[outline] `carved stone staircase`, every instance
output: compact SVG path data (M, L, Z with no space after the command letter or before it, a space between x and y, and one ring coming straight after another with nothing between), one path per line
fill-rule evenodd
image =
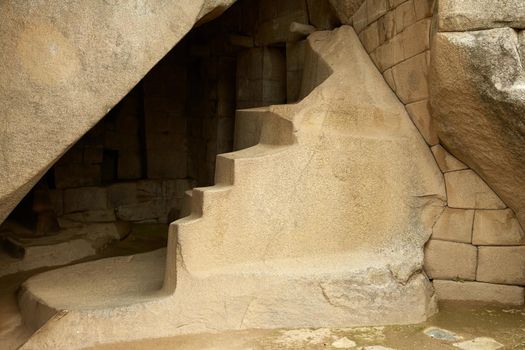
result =
M129 262L113 258L52 271L31 278L24 284L20 297L26 323L38 330L21 349L79 349L93 344L232 329L258 328L346 326L417 323L435 313L435 300L431 286L421 271L424 244L430 236L432 227L444 204L445 192L442 176L428 148L399 102L371 61L351 27L344 26L332 32L317 32L309 36L302 99L299 103L238 111L236 125L236 152L218 155L215 186L194 189L188 197L190 215L171 224L165 262L161 251L131 257ZM158 282L165 263L163 288ZM82 284L82 291L69 287Z

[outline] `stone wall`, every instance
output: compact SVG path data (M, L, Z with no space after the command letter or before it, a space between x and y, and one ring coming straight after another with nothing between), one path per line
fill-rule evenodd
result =
M352 17L352 23L363 45L391 88L404 104L412 120L431 149L438 164L444 175L448 201L447 206L434 226L432 236L425 249L425 269L441 299L468 300L524 304L525 268L525 235L513 212L474 171L451 155L441 144L433 124L429 101L428 74L430 63L430 41L433 13L435 5L433 0L365 0Z

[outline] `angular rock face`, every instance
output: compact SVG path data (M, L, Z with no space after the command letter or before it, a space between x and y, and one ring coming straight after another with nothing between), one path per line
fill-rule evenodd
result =
M473 32L442 32L436 33L433 40L430 76L431 104L438 133L443 145L462 161L478 173L506 204L514 210L522 226L525 225L525 71L522 63L524 58L520 50L519 33L510 28L499 28ZM452 28L460 30L462 26L458 25Z
M77 2L73 5L60 2L44 2L22 1L0 3L0 48L5 54L0 57L0 100L2 104L0 116L0 222L54 162L117 103L146 73L165 54L191 29L194 23L211 11L216 14L231 4L234 0L188 0L168 2L157 0L141 0L129 2Z

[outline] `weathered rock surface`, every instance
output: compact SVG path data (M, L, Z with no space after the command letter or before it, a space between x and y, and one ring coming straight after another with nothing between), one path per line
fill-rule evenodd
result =
M455 31L469 31L502 27L521 28L525 28L525 2L520 0L438 0L438 22L438 31L450 32Z
M455 156L475 170L516 214L523 227L525 221L525 73L519 51L518 33L509 27L475 32L438 33L434 35L430 74L431 103L436 127L441 141ZM491 9L491 4L502 4L509 2L491 1L483 1ZM478 10L490 13L484 6L474 5ZM522 8L525 4L520 0L511 2ZM516 7L508 5L512 13L520 14ZM477 4L477 1L454 1L458 4L465 3Z
M506 206L488 185L473 171L469 169L465 170L444 173L447 190L448 205L453 208L476 209L474 208L485 209L504 209Z
M340 21L344 24L351 24L351 19L354 14L366 0L328 0L334 9L336 14Z
M0 50L7 54L0 56L0 100L2 104L0 115L0 223L53 163L76 141L113 107L192 27L194 23L211 11L217 14L231 4L233 0L186 0L170 2L155 0L145 0L134 2L111 2L83 1L72 4L61 2L36 2L32 1L2 2L0 6Z
M454 280L458 279L465 280L472 280L476 279L477 250L474 246L467 244L436 240L430 240L425 247L425 254L424 267L427 274L430 278L437 279L449 279Z
M476 301L478 302L499 303L513 305L523 305L524 301L524 287L505 285L477 282L463 281L434 280L433 285L440 300Z
M511 209L506 209L504 210L477 210L475 215L473 227L472 243L476 245L521 245L525 244L525 234Z
M525 285L525 246L511 246L507 247L495 246L479 246L477 277L476 280L484 282L517 285Z
M474 214L474 210L470 210L446 208L434 226L432 236L433 239L465 243L471 243L472 239L472 226Z

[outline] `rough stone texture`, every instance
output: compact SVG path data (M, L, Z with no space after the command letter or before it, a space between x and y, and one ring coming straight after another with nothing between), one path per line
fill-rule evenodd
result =
M525 74L518 49L518 33L509 27L475 32L449 33L437 33L433 38L430 78L431 100L434 121L440 138L443 144L453 155L476 171L516 214L523 227L525 220L525 153L522 148L525 142ZM509 4L510 12L518 14L518 10ZM487 10L483 6L475 5L476 9ZM486 3L504 3L497 1L482 1Z
M0 31L0 49L11 54L0 57L0 99L2 103L0 123L0 222L4 218L45 172L65 151L113 107L145 74L149 69L190 30L194 23L213 9L223 10L233 1L227 0L185 0L173 2L165 2L157 0L146 0L138 2L127 2L123 3L82 1L72 4L60 2L1 2L0 9L2 25Z
M437 19L437 29L444 32L455 31L469 31L502 27L525 28L525 2L519 0L439 0Z
M404 108L370 60L351 27L344 26L332 32L316 32L309 36L305 70L310 74L303 81L311 93L296 104L275 106L238 115L237 125L254 123L252 147L217 157L215 186L192 190L192 215L171 224L164 287L161 295L123 290L105 292L112 284L89 299L90 307L83 309L81 297L65 292L64 298L45 298L46 284L64 278L58 269L49 280L43 275L26 290L30 299L56 310L68 310L48 321L21 349L74 349L119 339L129 340L223 329L338 326L421 322L436 310L429 282L421 272L424 244L438 215L443 209L445 194L443 179L430 151L410 120ZM103 270L112 264L113 258L96 268L89 264L68 268L68 279L58 288L67 292L67 286L87 274L71 273L79 268L84 271ZM36 317L39 325L48 318L28 312L26 317Z
M81 225L78 227L64 229L52 236L29 240L19 239L20 238L12 239L12 243L24 250L24 254L23 258L15 262L11 261L5 262L4 260L0 266L0 276L31 270L44 267L57 266L68 264L74 261L96 254L98 250L112 241L117 240L127 234L126 226L119 223L102 223L100 224Z
M504 209L506 206L501 200L473 170L462 170L460 171L449 172L444 174L447 190L448 205L453 208L477 209Z
M446 208L436 223L433 228L432 238L435 239L450 241L465 243L471 243L472 237L472 227L474 215L474 210L470 210Z
M472 243L476 245L521 245L525 244L525 234L511 209L507 209L503 210L476 210L473 229Z
M461 282L442 280L434 280L433 285L440 300L476 301L478 302L499 303L513 305L524 305L524 288L517 286L511 286L467 281Z
M334 9L336 14L340 21L344 24L351 24L352 17L358 10L363 3L365 3L365 0L328 0Z
M468 167L449 153L440 145L436 145L431 148L438 165L443 172L462 170L468 169Z
M436 240L432 239L427 244L425 248L425 261L424 265L426 273L430 278L437 279L449 279L474 280L476 276L477 252L477 248L468 244Z
M484 282L506 284L525 285L525 246L509 247L487 247L481 246L479 249L477 277L476 280Z

